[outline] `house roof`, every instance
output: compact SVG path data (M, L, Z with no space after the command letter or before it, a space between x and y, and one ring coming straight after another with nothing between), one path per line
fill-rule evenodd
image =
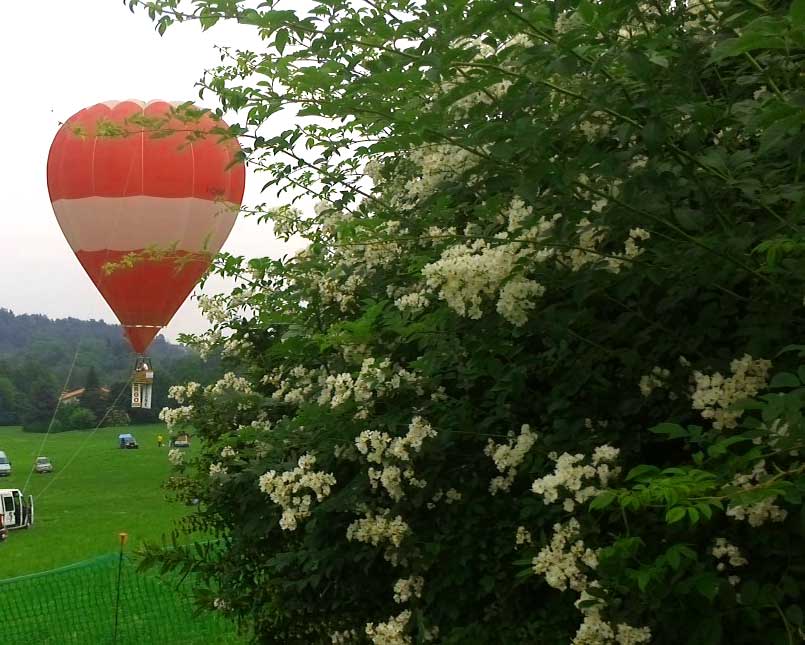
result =
M60 398L62 402L63 402L79 398L82 396L85 391L85 387L73 390L62 393ZM107 394L110 392L109 388L101 387L100 389L103 393Z

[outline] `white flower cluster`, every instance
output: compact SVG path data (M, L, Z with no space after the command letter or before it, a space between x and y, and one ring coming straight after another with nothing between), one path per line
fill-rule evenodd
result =
M221 477L227 473L227 468L220 463L212 463L209 467L209 474L210 478L217 478Z
M621 253L615 253L606 258L606 269L613 273L619 273L621 269L627 261L633 260L644 252L644 247L639 246L639 242L650 239L650 233L644 229L638 227L630 230L629 235L625 241L624 246L624 251Z
M384 455L390 455L402 461L411 461L411 450L415 453L419 452L425 439L437 436L436 432L428 422L422 416L415 416L409 425L407 433L402 437L393 438L384 432L372 431L365 431L360 434L355 442L359 452L367 457L367 462L382 463Z
M316 460L315 455L305 454L299 458L296 469L278 474L273 469L261 476L258 483L260 490L270 496L271 500L282 508L283 512L279 524L283 530L296 530L299 520L310 516L313 499L312 493L319 502L330 495L331 489L336 483L334 475L313 470Z
M608 485L610 479L619 475L621 470L619 467L611 468L610 466L618 457L620 450L604 444L594 449L591 464L583 465L584 455L564 453L557 457L553 454L549 455L556 463L555 472L534 481L532 485L532 492L541 496L546 504L554 503L559 499L561 487L570 495L563 500L564 511L573 512L576 503L582 504L601 493ZM594 484L588 480L599 480Z
M423 577L419 576L411 576L407 578L398 579L394 586L394 601L399 604L407 602L413 597L417 598L421 598L424 581Z
M451 488L446 491L445 496L445 502L449 505L456 502L460 501L462 498L462 494L456 490Z
M371 486L376 489L380 484L396 502L405 496L402 486L403 478L417 488L424 488L427 483L416 478L413 469L409 466L403 469L396 463L401 462L410 462L412 453L419 453L424 439L435 437L437 433L426 420L418 415L412 419L405 436L393 438L385 432L369 430L361 432L354 442L359 453L365 456L368 462L384 465L382 470L369 468L368 473Z
M703 30L707 32L712 32L718 29L721 16L721 11L716 0L688 0L684 3L691 18L684 23L685 28L689 30Z
M405 633L406 628L411 617L411 610L405 610L395 617L390 618L387 622L378 624L368 623L365 629L366 635L370 638L372 645L410 645L412 642L411 637Z
M515 536L515 542L517 546L529 545L533 543L531 534L526 528L522 526L518 526Z
M190 344L198 353L203 360L206 360L214 349L218 346L222 339L222 333L218 330L210 330L203 334L194 337Z
M578 592L586 590L588 583L587 575L582 570L581 565L594 570L598 565L598 558L596 552L586 547L581 539L577 539L580 531L580 526L576 518L571 518L566 524L554 524L554 531L550 543L542 548L532 562L533 569L537 575L542 575L550 586L563 591L569 588Z
M296 207L286 205L267 210L264 215L272 221L274 235L283 240L288 241L293 234L297 232L301 217L301 212Z
M221 348L221 356L226 357L240 357L250 350L253 346L247 339L234 337L230 337L225 340L223 345Z
M444 499L446 504L450 505L461 500L463 495L458 491L452 488L451 488L446 491L440 489L435 492L430 502L426 504L427 510L433 510L438 502Z
M756 527L763 525L766 521L770 521L779 523L785 520L787 516L787 511L776 505L773 498L766 498L760 502L747 506L732 506L726 511L726 515L737 520L746 520L751 526Z
M606 239L606 229L592 224L589 219L585 217L580 220L576 225L576 230L578 235L577 248L571 249L562 257L567 263L572 271L578 271L590 264L601 262L602 256L598 249L599 245Z
M213 296L209 296L202 294L197 297L199 308L207 320L214 325L224 323L228 317L228 313L226 296L222 294L218 294Z
M427 293L423 291L415 291L415 292L404 294L395 299L394 303L396 307L402 311L409 311L413 313L418 313L427 308L430 302Z
M184 459L184 454L183 450L174 448L168 451L168 459L170 463L176 466L181 465Z
M655 366L650 373L642 376L639 383L640 391L643 397L649 397L655 389L665 387L667 380L670 375L670 370Z
M743 411L731 409L734 404L743 399L752 397L766 387L771 362L764 359L754 359L746 353L742 358L733 360L730 366L732 376L726 378L719 373L708 375L698 371L694 371L695 388L692 397L692 409L700 411L702 418L713 420L713 429L734 429Z
M242 377L238 377L233 372L228 372L219 380L214 384L206 387L204 392L214 395L219 395L223 394L228 390L248 394L253 392L250 384L248 380Z
M409 527L399 515L394 518L390 518L390 509L382 509L379 513L366 512L365 517L352 522L347 530L347 539L369 544L376 546L387 541L397 548L401 545L402 541L409 531Z
M519 245L506 243L492 244L484 240L476 240L471 242L454 245L443 251L439 259L425 266L422 271L428 287L436 292L439 298L460 315L475 319L480 319L483 313L481 307L484 297L492 297L497 293L505 281L512 273L521 255Z
M357 632L353 629L348 630L338 631L331 633L330 637L332 645L346 645L355 642L357 639Z
M525 261L543 262L554 255L554 250L542 248L536 243L546 238L554 228L558 215L548 218L543 217L532 226L524 225L532 216L532 209L516 196L505 210L502 219L508 221L508 230L497 234L495 243L479 239L450 246L442 252L439 259L425 266L422 271L426 286L461 316L478 319L484 314L481 307L485 299L497 297L497 311L513 325L522 326L527 320L528 312L536 307L536 300L546 292L543 286L519 273L518 266Z
M190 423L194 413L194 407L189 405L176 408L168 408L166 407L161 410L158 418L166 424L168 430Z
M492 458L499 472L504 474L501 476L497 476L491 480L489 489L491 494L494 495L501 491L508 491L516 476L517 468L523 461L528 451L532 448L538 437L536 433L532 432L528 424L522 424L519 435L515 437L513 432L509 432L509 440L504 444L497 444L490 439L484 451L485 455Z
M449 144L442 144L422 147L409 153L409 159L418 169L417 175L407 181L403 189L404 198L398 206L405 207L412 207L417 203L435 194L445 183L455 181L478 164L480 158L471 152L460 147Z
M324 304L333 303L337 304L342 312L346 312L357 300L357 291L364 283L365 279L363 275L357 272L352 272L343 280L323 275L315 276L314 283Z
M351 399L360 406L370 404L372 400L386 395L399 389L404 385L419 385L420 379L417 375L398 365L394 364L387 358L381 361L370 357L363 359L359 373L355 377L349 372L329 374L324 367L309 369L297 365L287 373L280 367L264 377L264 382L273 384L277 389L271 394L273 399L296 405L313 400L322 406L336 408Z
M540 284L532 280L526 279L518 276L508 281L500 290L499 299L495 309L508 321L515 326L523 326L528 320L528 312L536 308L536 300L545 294L545 288Z
M613 120L607 113L600 111L595 111L575 125L578 129L589 142L594 142L608 135L610 131L611 124Z
M726 558L730 566L735 567L739 567L747 565L748 561L741 553L738 547L731 544L724 538L716 538L715 544L711 551L712 555L718 560ZM723 571L727 565L723 562L719 562L717 566L719 571Z
M168 397L174 400L179 404L183 404L188 401L197 393L201 390L201 385L196 382L189 382L184 385L175 385L170 387L168 391Z
M582 567L593 570L598 567L598 554L584 545L583 541L579 539L580 525L574 517L566 523L553 525L554 532L549 545L543 547L532 563L535 572L542 575L550 586L563 591L569 588L580 594L576 604L583 616L583 621L570 645L637 645L650 642L651 638L650 629L646 627L636 628L624 623L613 625L604 620L600 612L607 607L605 600L588 592L591 588L600 588L600 583L595 580L590 580Z
M726 515L740 521L746 520L751 526L756 527L763 525L766 521L781 522L787 518L787 511L774 504L774 497L770 497L749 506L737 505L728 507ZM732 481L732 485L744 490L750 490L757 487L769 477L764 460L760 460L754 466L750 473L736 475Z
M601 615L602 605L592 605L581 610L584 616L583 621L570 645L638 645L651 642L651 630L647 627L636 628L622 622L614 626L604 620ZM586 598L583 592L582 599L593 599L592 595Z
M787 439L790 434L790 428L788 424L778 418L769 425L765 423L761 426L768 434L764 437L758 436L753 439L753 443L758 445L766 441L770 447L777 448L779 444ZM798 449L788 450L789 455L794 456L800 454Z
M468 114L471 109L477 105L492 105L507 94L513 82L505 78L505 80L490 85L480 90L472 92L455 101L449 108L453 115L459 118L464 117Z
M221 450L220 456L224 459L235 457L237 453L231 446L227 445Z
M213 607L218 610L222 611L226 611L230 608L229 604L225 599L219 598L215 598L213 601Z

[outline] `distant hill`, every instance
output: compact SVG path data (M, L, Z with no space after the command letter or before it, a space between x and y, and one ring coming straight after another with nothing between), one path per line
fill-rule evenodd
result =
M87 385L90 372L94 372L95 386L112 393L120 408L127 410L134 422L154 422L161 407L168 404L167 393L170 386L192 380L204 384L214 382L223 372L219 356L213 356L203 361L198 354L181 346L167 342L162 336L157 337L148 352L155 375L152 410L131 411L128 405L127 383L134 365L134 355L125 338L121 327L94 320L85 321L73 318L51 319L43 315L16 315L8 309L0 308L0 426L22 424L26 418L41 417L45 422L49 421L58 400L65 391L77 390Z
M74 318L51 319L44 315L16 314L7 309L0 308L0 361L37 363L47 367L55 377L64 380L78 348L74 373L70 386L80 387L88 367L94 366L102 383L108 383L126 379L131 369L134 355L125 338L121 327L96 320L82 320ZM188 356L190 352L181 346L167 342L164 337L158 336L148 352L156 366L170 364Z

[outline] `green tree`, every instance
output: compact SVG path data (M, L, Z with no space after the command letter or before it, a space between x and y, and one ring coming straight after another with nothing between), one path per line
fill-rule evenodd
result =
M97 425L97 418L93 412L81 405L73 404L61 405L57 417L59 424L59 430L63 431L76 430L91 430Z
M59 389L50 373L40 366L32 366L29 372L33 373L33 377L26 383L25 398L21 407L20 420L25 431L34 432L44 432L49 429L58 431L58 424L54 419L52 427L51 422L56 411L60 393Z
M199 345L217 341L239 369L207 387L194 383L171 391L179 407L161 414L170 426L190 422L203 445L190 461L179 460L171 485L183 499L201 499L187 532L207 527L224 542L208 548L154 550L146 560L201 573L201 602L253 625L260 642L459 643L794 643L801 635L805 556L801 547L805 436L801 334L805 271L803 201L805 6L801 1L743 0L673 2L461 0L318 0L308 10L234 1L128 0L149 9L161 32L176 21L197 20L205 29L226 18L254 27L267 47L258 52L229 49L201 85L246 120L218 136L243 136L245 157L272 188L319 200L315 215L292 208L254 207L282 238L297 234L309 243L302 252L282 260L221 257L217 270L240 281L232 293L202 302L215 326ZM277 134L274 121L295 113L294 124Z
M93 416L99 420L103 418L110 403L109 398L109 393L102 388L96 371L94 366L89 366L84 384L84 391L81 396L81 406L92 412Z
M9 377L5 375L0 371L0 425L15 425L18 420L17 410L20 403L19 398L20 394Z

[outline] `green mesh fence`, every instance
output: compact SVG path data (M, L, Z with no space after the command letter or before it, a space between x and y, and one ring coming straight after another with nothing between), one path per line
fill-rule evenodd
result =
M0 581L0 642L12 644L63 645L156 645L235 644L244 642L236 635L234 624L212 613L198 613L194 607L186 583L170 582L153 574L137 572L130 560L124 557L122 564L117 632L115 638L115 617L119 556L112 554L47 572Z

